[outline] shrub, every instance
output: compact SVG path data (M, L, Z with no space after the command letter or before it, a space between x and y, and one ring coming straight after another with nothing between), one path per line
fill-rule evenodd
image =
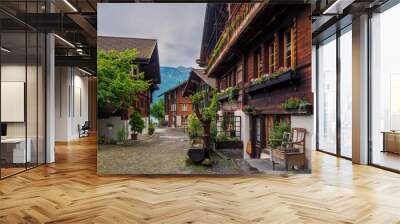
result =
M151 135L154 133L155 129L154 124L152 123L150 123L148 129L148 134Z
M295 98L291 98L289 99L281 105L283 109L288 110L304 109L306 106L311 105L309 102L303 99Z
M224 133L219 133L216 138L217 143L218 142L231 141L239 141L239 138L235 136L231 136L227 135Z
M269 135L268 140L268 145L272 148L276 148L282 144L283 133L286 132L290 132L290 126L285 122L280 122L282 123L276 122L273 129Z
M126 128L122 127L123 128L119 128L117 131L117 138L118 142L122 142L126 140L127 136L127 133Z
M201 137L202 135L203 130L202 125L200 121L195 114L190 114L188 118L188 130L190 138L193 139Z
M138 111L134 111L131 115L129 122L131 131L135 133L142 133L142 132L144 128L144 122L141 117L140 113Z
M250 105L246 105L243 109L243 112L246 113L252 113L254 109L254 107Z

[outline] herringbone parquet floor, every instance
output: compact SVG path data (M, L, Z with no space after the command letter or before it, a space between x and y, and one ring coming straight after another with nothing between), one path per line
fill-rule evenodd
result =
M156 177L96 176L96 146L93 138L88 138L82 141L69 144L61 144L57 146L57 163L40 167L22 174L0 181L0 223L152 223L329 223L400 223L400 175L368 166L352 165L349 161L316 152L313 155L313 173L309 175L277 176L269 175L246 177Z

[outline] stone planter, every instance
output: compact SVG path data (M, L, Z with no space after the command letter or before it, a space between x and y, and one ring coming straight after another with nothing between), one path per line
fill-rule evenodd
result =
M215 145L215 148L218 149L225 149L230 148L234 149L239 148L243 148L243 142L241 141L217 141Z

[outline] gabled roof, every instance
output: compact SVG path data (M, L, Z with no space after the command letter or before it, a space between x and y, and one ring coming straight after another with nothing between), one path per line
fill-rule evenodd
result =
M216 79L208 77L205 73L205 69L193 69L191 73L192 76L192 74L197 76L201 79L207 84L211 87L214 88L216 88Z
M97 38L98 48L107 51L111 50L122 51L129 49L137 49L138 53L136 57L132 62L139 64L141 69L145 75L145 79L153 81L153 84L161 84L160 72L159 57L158 53L157 40L151 39L134 38L122 37L98 36Z
M155 49L157 44L157 40L153 39L132 38L124 37L98 36L97 41L99 50L100 49L102 49L106 51L112 50L121 51L128 49L136 48L138 50L138 54L136 59L143 60L150 60Z
M159 96L165 95L166 94L177 89L178 88L183 86L184 87L185 87L188 80L184 80L186 81L180 83L175 86L174 86L160 94Z
M192 69L192 72L191 70L190 75L187 82L185 86L183 95L186 96L193 94L196 89L196 84L200 82L200 80L204 81L210 87L215 89L216 87L216 80L213 78L206 76L205 71L205 69Z

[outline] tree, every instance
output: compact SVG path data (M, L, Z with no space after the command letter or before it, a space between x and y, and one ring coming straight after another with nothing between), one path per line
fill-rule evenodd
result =
M205 153L206 158L210 158L210 153L212 140L215 139L216 131L216 117L218 109L218 97L217 92L213 91L211 100L208 105L203 104L204 99L208 98L208 93L204 91L200 91L190 97L193 107L195 113L197 117L201 123L203 127L203 141Z
M159 122L160 125L162 121L163 121L165 117L165 113L164 108L165 108L165 104L163 99L159 99L157 102L153 103L150 110L151 116L155 117Z
M149 89L150 83L144 80L144 73L133 74L133 71L138 67L133 62L137 54L136 48L120 52L113 50L107 51L99 50L97 54L98 90L97 92L98 96L98 104L99 110L101 110L108 106L112 106L113 112L120 110L122 111L127 109L132 106L136 97L137 93L143 92Z

